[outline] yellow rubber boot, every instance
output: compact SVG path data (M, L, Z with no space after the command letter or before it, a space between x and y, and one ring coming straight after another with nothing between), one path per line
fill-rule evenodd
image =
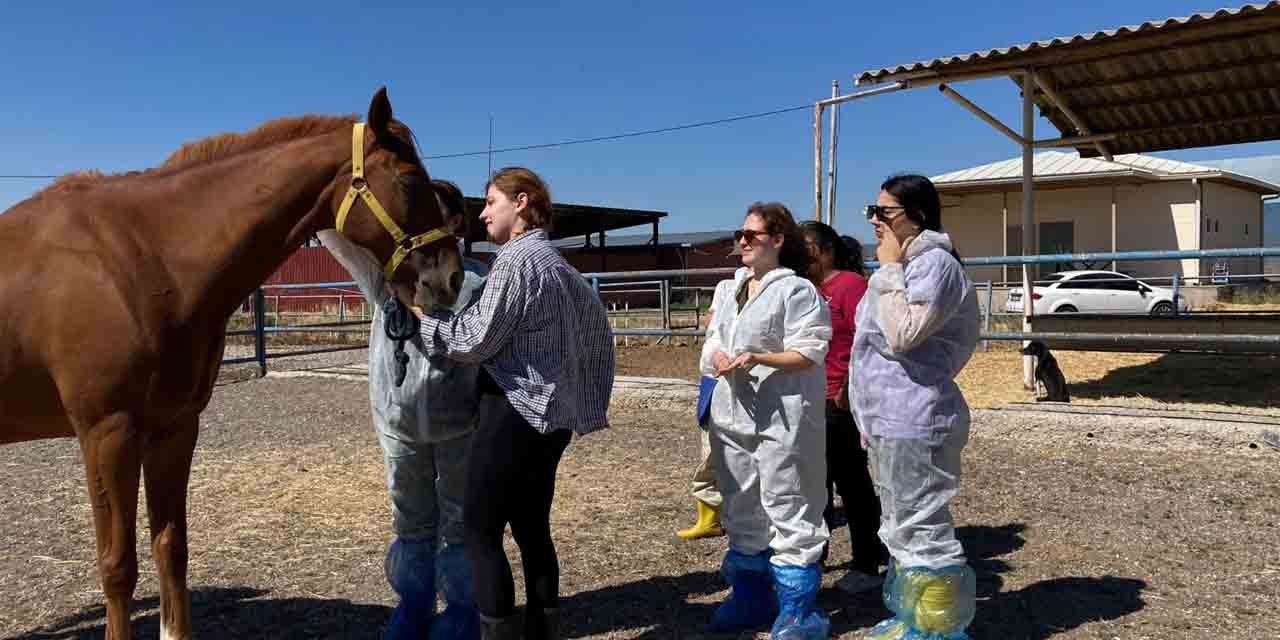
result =
M711 537L723 536L724 532L719 521L719 515L720 507L710 505L700 500L696 500L698 517L693 527L678 531L675 535L686 540L693 540Z

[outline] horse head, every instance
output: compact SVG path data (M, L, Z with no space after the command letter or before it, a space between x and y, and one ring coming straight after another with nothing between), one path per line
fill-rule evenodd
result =
M393 118L391 103L383 87L373 96L366 121L353 126L351 158L317 203L334 208L336 230L348 240L370 252L382 267L388 283L423 308L454 305L464 279L460 252L445 218L445 211L433 188L430 177L417 154L413 134L407 126Z

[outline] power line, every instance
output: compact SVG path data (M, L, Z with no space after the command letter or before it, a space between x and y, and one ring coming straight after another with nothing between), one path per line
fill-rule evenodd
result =
M500 148L489 150L460 153L423 156L423 159L445 159L477 156L498 153L542 149L615 140L664 133L709 126L765 117L803 110L810 110L814 108L812 104L799 106L687 124L611 135L539 144Z
M672 126L603 136L529 145L488 149L480 151L422 156L423 159L445 159L480 156L501 153L554 148L659 134L730 123L773 116L797 111L814 109L812 104L786 108ZM57 175L0 175L0 179L57 179Z

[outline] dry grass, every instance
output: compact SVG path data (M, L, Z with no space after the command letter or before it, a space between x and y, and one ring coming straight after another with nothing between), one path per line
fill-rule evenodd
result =
M961 539L979 576L979 611L971 631L977 638L1117 638L1152 639L1272 637L1274 605L1280 601L1280 565L1265 550L1280 547L1280 467L1274 453L1222 446L1210 439L1189 440L1186 448L1160 449L1158 431L1138 442L1109 437L1106 417L1090 425L1097 438L1066 429L1052 417L980 412L965 456L966 482L955 506ZM206 418L191 485L192 582L197 633L214 638L376 638L395 600L382 579L382 555L390 534L380 455L369 428L364 383L332 380L270 378L219 387ZM613 429L574 441L560 469L553 524L561 556L565 638L694 638L726 591L716 571L726 541L680 542L671 533L693 518L687 487L698 445L687 406L613 410ZM74 442L63 440L0 447L6 479L0 493L0 638L69 638L101 636L102 610L93 570L89 515ZM832 562L820 603L831 613L836 637L852 640L886 614L875 593L852 597L830 588L849 556L847 531L836 530ZM156 581L145 544L145 524L139 531L142 573L135 610L138 637L157 636Z

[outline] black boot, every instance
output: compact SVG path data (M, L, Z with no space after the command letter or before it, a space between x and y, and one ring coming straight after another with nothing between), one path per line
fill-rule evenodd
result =
M524 633L524 640L559 640L559 613L557 608L526 608L525 612Z
M522 620L518 613L504 618L496 619L481 615L481 640L521 640Z

